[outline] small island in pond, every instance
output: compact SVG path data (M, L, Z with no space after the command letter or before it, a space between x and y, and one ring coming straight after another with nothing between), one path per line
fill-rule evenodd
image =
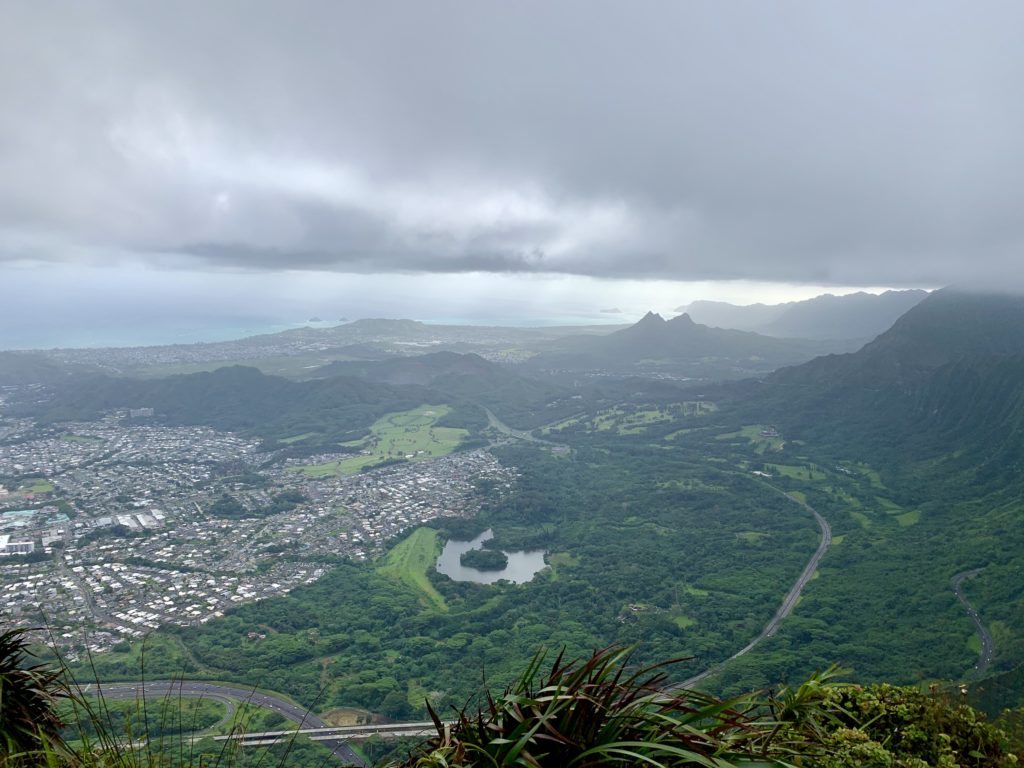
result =
M465 567L475 568L479 570L503 570L508 564L508 558L505 553L497 550L485 549L475 549L464 552L460 556L460 564Z

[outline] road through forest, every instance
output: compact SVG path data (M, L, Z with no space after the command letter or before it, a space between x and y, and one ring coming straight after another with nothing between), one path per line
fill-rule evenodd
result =
M714 665L699 674L671 687L671 689L691 688L717 671L726 664L748 653L764 640L774 635L784 619L792 613L803 589L812 578L822 558L832 542L832 534L830 525L819 513L806 503L770 485L770 487L791 501L803 507L812 514L821 531L821 537L818 547L789 591L774 616L751 642L725 660Z
M979 613L968 600L963 592L962 585L965 580L973 578L982 572L985 568L978 568L962 572L953 576L950 583L957 598L974 624L981 641L981 646L979 652L979 659L975 669L975 675L979 677L984 674L991 665L994 658L995 650L994 640L990 632L982 622Z

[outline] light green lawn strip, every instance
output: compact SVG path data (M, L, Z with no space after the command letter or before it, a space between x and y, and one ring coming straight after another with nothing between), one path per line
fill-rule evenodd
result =
M763 454L768 451L778 451L782 449L785 441L781 436L771 437L765 437L760 433L771 430L769 425L757 424L744 426L737 431L716 436L720 440L724 440L742 437L747 439L754 447L756 453Z
M579 558L574 556L567 552L552 552L547 557L547 561L549 565L555 568L575 567L579 562Z
M659 409L653 410L643 410L632 413L622 413L617 426L619 434L636 434L641 432L646 426L663 421L669 421L673 418L671 414L666 411Z
M309 432L292 436L285 438L279 439L278 442L284 444L292 444L306 440L319 434L316 432Z
M850 515L863 529L867 529L871 527L871 520L863 513L855 510L851 510Z
M388 552L378 566L378 573L401 582L422 596L429 605L445 613L448 609L444 597L439 593L427 577L429 570L434 567L441 550L438 533L435 529L424 527L417 529Z
M99 444L104 442L103 438L68 433L61 436L60 440L67 442L86 445L89 444Z
M710 591L688 584L682 584L680 587L684 594L699 597L705 597L709 595Z
M542 430L542 434L549 434L565 427L582 424L589 432L598 432L614 430L620 435L640 434L646 427L659 422L672 421L677 415L665 409L649 409L630 411L620 405L601 411L592 416L579 415L545 426ZM711 403L686 402L682 404L682 415L699 415L713 412L717 408Z
M662 439L669 440L675 440L678 436L688 434L696 431L696 428L684 428L671 432Z
M860 500L841 489L837 488L833 488L832 491L836 499L843 503L855 508L860 508L863 506Z
M542 434L546 435L563 428L580 423L586 416L580 415L576 415L545 426L541 429Z
M813 469L809 471L806 466L774 464L767 464L768 468L773 472L782 476L804 481L810 481Z
M681 629L686 629L697 624L697 621L691 617L680 614L672 616L672 621Z
M856 465L857 470L861 472L867 478L873 487L884 489L886 487L881 480L879 472L868 465L862 463Z
M912 510L896 516L896 519L901 527L909 527L919 522L920 516L920 510Z

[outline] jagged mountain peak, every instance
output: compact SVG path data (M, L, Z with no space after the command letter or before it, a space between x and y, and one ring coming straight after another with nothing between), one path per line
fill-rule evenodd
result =
M648 311L636 325L646 324L651 325L659 325L666 322L661 315L652 311Z
M668 321L670 325L677 327L688 327L697 325L688 313L682 313Z

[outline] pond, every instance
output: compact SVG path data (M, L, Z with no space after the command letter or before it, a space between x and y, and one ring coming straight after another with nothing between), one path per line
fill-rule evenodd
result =
M462 566L460 562L461 555L470 550L482 548L483 543L493 538L493 532L489 529L470 541L448 540L436 564L437 571L457 581L490 584L503 579L513 583L524 583L530 581L546 565L544 560L545 550L537 550L505 552L508 562L503 570L483 570Z

